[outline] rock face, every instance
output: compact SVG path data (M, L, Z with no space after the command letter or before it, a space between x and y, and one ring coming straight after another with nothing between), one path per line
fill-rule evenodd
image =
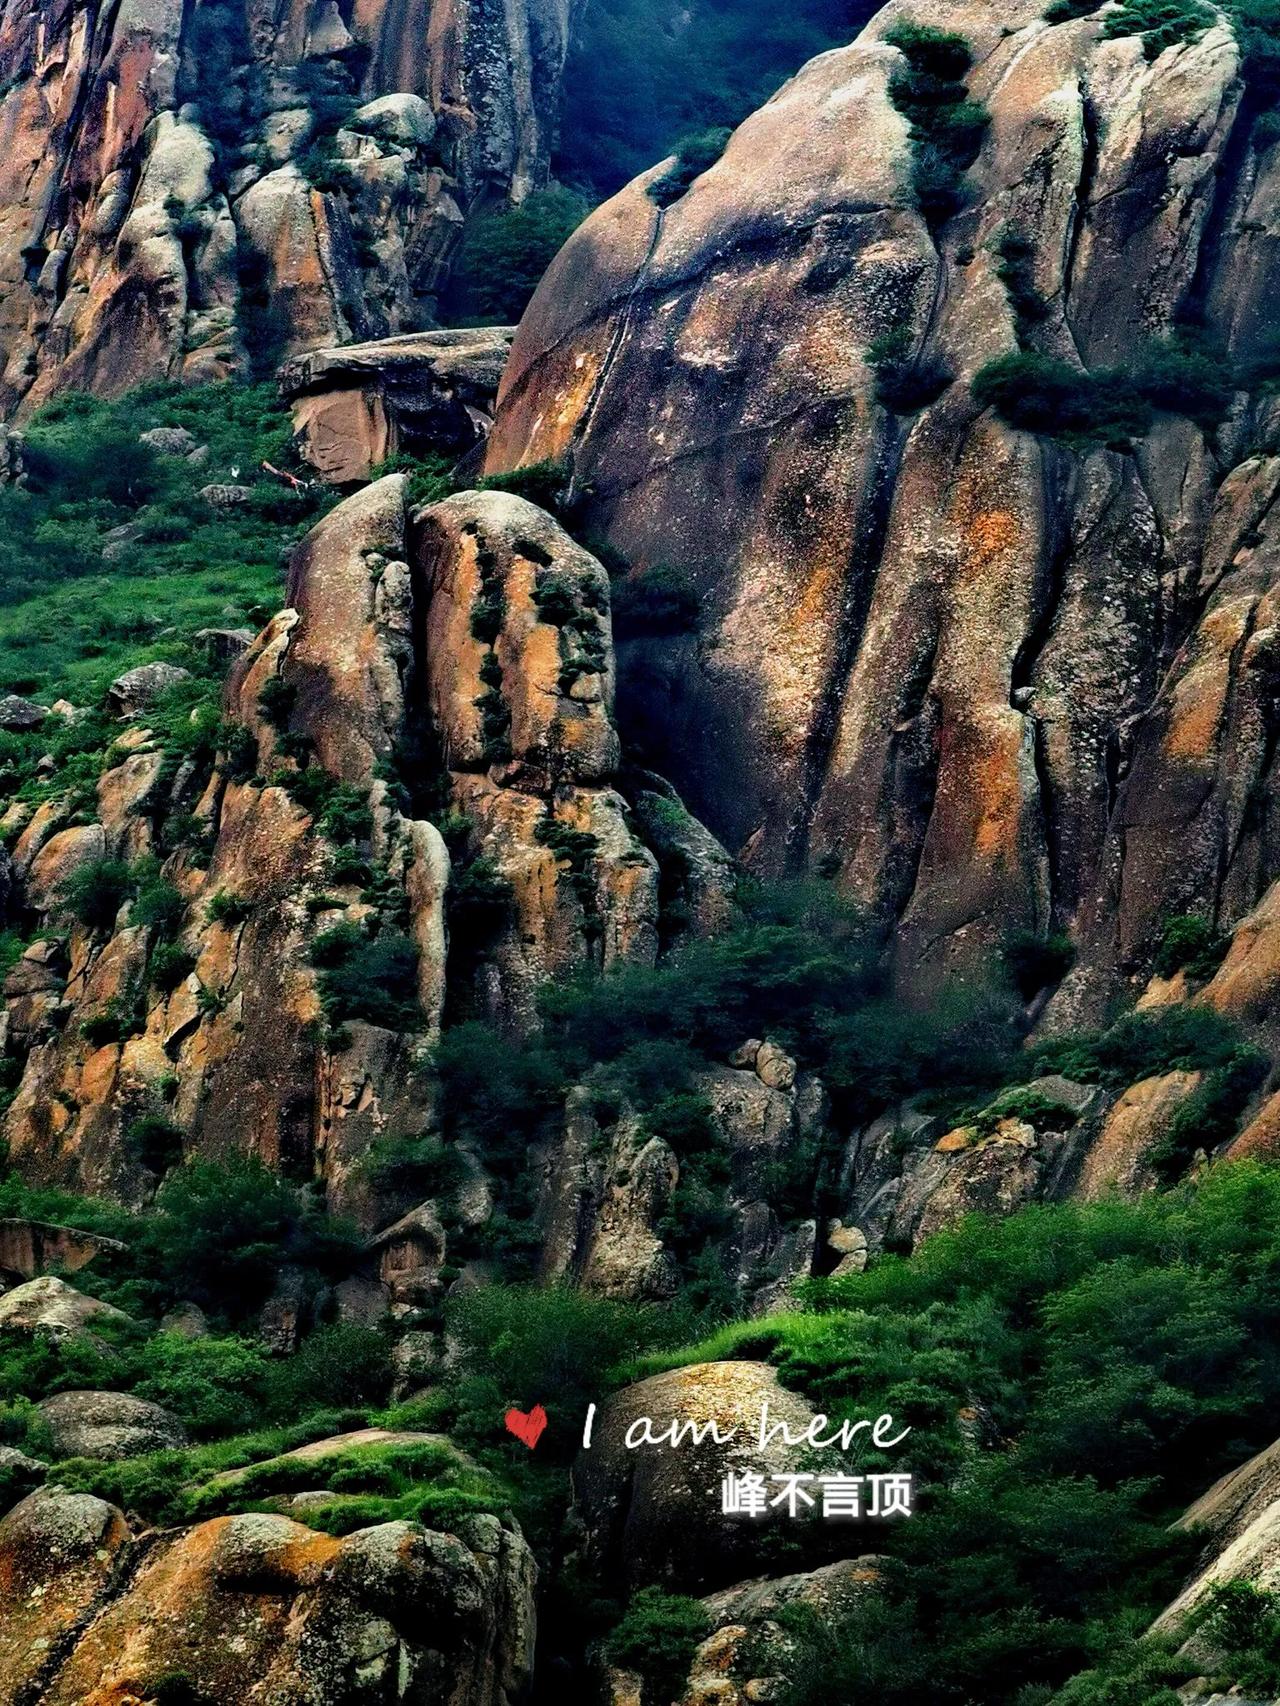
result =
M302 1699L324 1706L395 1699L419 1706L446 1698L460 1706L515 1706L531 1664L533 1564L523 1539L486 1515L470 1519L467 1540L398 1521L334 1540L278 1515L241 1515L131 1540L120 1513L98 1499L50 1491L33 1494L0 1522L0 1703L38 1700L52 1706L107 1706L107 1702L150 1698L162 1678L179 1676L202 1698L250 1703Z
M1197 1567L1188 1583L1153 1626L1158 1630L1174 1630L1216 1584L1241 1579L1273 1593L1280 1578L1280 1444L1271 1446L1219 1480L1181 1516L1177 1526L1203 1536L1205 1545Z
M316 351L286 361L280 375L281 392L291 401L299 452L327 479L340 485L366 479L371 469L391 456L428 447L437 454L460 456L484 440L491 426L494 403L514 329L488 326L477 330L416 333L374 342Z
M373 1144L431 1128L434 1091L421 1057L447 1012L486 1019L513 1036L529 1028L539 987L583 967L652 962L659 951L659 876L669 838L702 849L665 880L694 888L683 929L716 928L715 878L732 872L725 852L671 800L655 852L621 791L608 575L542 511L510 492L473 492L415 511L402 474L367 485L330 512L299 547L290 570L287 607L236 658L225 691L231 739L212 770L167 778L141 708L98 786L98 822L66 824L70 803L50 801L31 816L13 850L18 899L36 937L5 982L10 1046L30 1051L4 1130L23 1174L138 1203L152 1194L159 1176L129 1135L146 1113L173 1127L184 1150L217 1157L253 1151L288 1177L320 1182L332 1210L353 1214L370 1241L361 1309L418 1308L437 1290L447 1242L434 1207L378 1179L367 1162ZM185 907L173 939L182 957L177 981L153 977L154 928L132 923L126 906L111 926L91 929L62 910L68 875L89 859L159 856ZM375 954L352 1006L325 1018L326 953L349 954L356 943ZM194 840L173 854L157 848L147 805L164 786L198 826ZM276 1331L296 1335L303 1301L281 1294ZM483 1224L493 1205L476 1165L469 1224Z
M261 14L237 0L205 0L198 8L161 0L149 7L105 14L9 7L0 23L0 133L5 140L0 180L0 410L33 406L68 385L112 396L155 376L203 380L298 349L427 327L468 210L483 198L522 198L545 181L568 26L567 0L520 0L503 11L474 0L339 9L331 0L305 0L286 15Z
M720 839L765 872L819 863L895 935L903 988L925 994L947 973L967 974L1012 932L1069 931L1080 953L1045 1023L1092 1024L1144 980L1164 916L1196 909L1234 927L1280 873L1267 799L1271 790L1277 459L1254 448L1271 441L1272 403L1242 389L1215 431L1172 408L1126 450L1069 446L1004 424L969 388L981 366L1018 349L1094 371L1132 363L1192 322L1244 372L1266 340L1280 152L1256 136L1237 45L1225 21L1148 59L1138 36L1106 37L1099 16L1046 25L1040 0L993 9L963 0L887 5L855 45L816 58L732 137L722 158L673 201L657 168L593 214L552 266L518 331L486 460L493 471L550 458L567 462L587 527L629 562L637 585L652 571L678 569L701 601L697 631L638 634L621 652L623 730ZM990 123L955 216L928 223L914 201L909 129L889 90L904 57L885 37L902 18L961 34L974 55L967 89Z

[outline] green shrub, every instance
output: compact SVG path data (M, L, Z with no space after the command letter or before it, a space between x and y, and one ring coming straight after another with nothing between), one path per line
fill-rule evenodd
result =
M226 889L216 891L207 904L205 910L207 919L210 923L221 924L230 929L235 929L252 916L253 902Z
M1014 316L1020 343L1032 328L1046 318L1049 306L1035 284L1034 271L1035 243L1012 230L1004 230L996 244L998 260L997 275L1004 285Z
M374 1181L383 1188L422 1201L450 1196L466 1178L467 1171L461 1156L455 1147L443 1143L434 1135L425 1134L409 1138L379 1138L370 1149L367 1165Z
M177 942L161 942L152 951L149 962L149 976L155 987L165 993L171 993L194 971L197 963L197 956Z
M954 376L947 365L913 353L913 341L906 327L896 329L873 341L867 352L867 362L876 372L876 397L885 407L899 414L914 413L930 405L948 388Z
M400 931L386 931L372 938L356 926L344 923L318 937L310 951L311 963L319 967L322 999L329 1017L335 1022L358 1020L393 1030L416 1029L423 1023L417 988L418 953L412 941Z
M990 121L985 109L968 99L964 79L972 64L972 52L962 36L902 20L887 31L884 39L904 56L905 66L894 71L889 80L889 99L909 122L913 158L912 183L916 202L930 227L935 230L958 212L964 202L963 177L977 157Z
M1114 372L1087 373L1056 359L1020 350L987 363L972 379L973 396L983 407L991 407L1011 426L1076 444L1098 444L1127 449L1133 438L1142 436L1151 428L1152 409L1130 378Z
M186 908L185 900L173 882L161 874L158 868L144 865L140 871L136 866L134 874L138 886L130 914L130 922L155 930L162 936L176 932L184 920Z
M238 1337L206 1337L190 1339L175 1333L161 1332L149 1340L138 1355L138 1379L133 1389L138 1396L160 1404L177 1415L194 1439L214 1438L245 1431L259 1420L274 1367L260 1345Z
M657 635L694 632L698 629L701 613L701 602L694 583L686 572L668 565L657 565L650 569L622 574L611 581L611 593L613 633L616 643Z
M290 1419L322 1406L347 1408L386 1403L391 1384L390 1345L384 1334L352 1322L339 1322L320 1327L306 1338L296 1353L271 1365L267 1383L269 1412L283 1419Z
M699 1599L669 1593L657 1587L646 1587L635 1593L622 1619L606 1638L605 1651L611 1663L639 1674L645 1683L646 1699L655 1705L678 1697L685 1688L694 1651L711 1631L711 1618Z
M59 896L60 901L82 924L91 929L109 929L114 923L117 913L134 892L134 875L129 863L120 859L100 858L83 863L70 873Z
M102 1009L83 1020L79 1027L80 1035L94 1048L120 1043L139 1029L142 1021L141 1016L135 1004L128 1000L116 997L108 1001Z
M1169 47L1196 43L1215 22L1217 15L1215 8L1201 0L1122 0L1120 7L1106 18L1103 30L1104 39L1141 35L1147 59L1153 60Z
M64 393L26 427L23 437L23 465L28 487L39 493L73 493L80 502L96 500L119 507L143 504L158 495L163 482L157 452L140 440L136 426L106 414L97 400L74 393Z
M241 1320L261 1304L273 1284L277 1268L284 1263L323 1271L351 1256L352 1246L345 1229L323 1221L290 1185L252 1156L221 1165L195 1160L170 1172L158 1191L152 1211L132 1234L138 1258L157 1289L158 1300L187 1298L215 1315Z
M1075 957L1075 948L1069 937L1060 932L1042 936L1033 932L1020 932L1014 934L1004 946L1004 962L1014 987L1023 1000L1029 1001L1042 990L1060 982L1070 969Z
M684 196L696 180L715 165L723 154L731 133L726 127L715 127L681 138L676 145L673 163L666 172L647 186L647 192L660 208L669 207Z
M279 676L271 676L262 685L258 692L257 703L259 713L265 722L279 733L286 733L297 701L297 688Z
M1037 1072L1061 1072L1066 1076L1120 1088L1147 1077L1174 1071L1213 1071L1231 1064L1242 1045L1239 1031L1233 1023L1210 1009L1179 1006L1127 1014L1101 1035L1090 1038L1062 1038L1037 1046L1031 1059Z
M125 1142L127 1150L143 1167L156 1174L162 1174L182 1161L184 1150L184 1132L166 1117L149 1113L132 1121L125 1130Z
M1222 353L1196 346L1184 336L1170 338L1148 347L1138 359L1133 376L1138 391L1154 409L1192 419L1207 432L1219 424L1230 406L1234 388L1229 364Z
M1221 963L1230 945L1230 935L1217 929L1212 921L1198 915L1178 915L1165 921L1154 963L1154 970L1160 977L1169 978L1184 969L1192 979L1203 980L1211 977Z

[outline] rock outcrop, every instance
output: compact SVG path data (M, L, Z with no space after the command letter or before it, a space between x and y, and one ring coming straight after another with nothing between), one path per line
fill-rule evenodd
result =
M652 851L622 792L607 574L542 511L507 491L470 492L415 509L403 474L362 487L321 521L295 553L284 609L234 662L225 693L231 738L213 768L168 776L140 705L97 788L98 820L70 825L67 801L40 807L15 843L16 899L35 939L6 980L9 1045L27 1060L4 1130L23 1175L140 1203L182 1152L214 1157L253 1152L290 1178L317 1180L332 1210L353 1215L371 1241L358 1311L420 1306L434 1294L448 1243L434 1207L378 1180L373 1146L432 1128L434 1090L421 1056L448 1013L483 1018L515 1037L529 1030L542 984L585 967L653 962L659 951L660 846ZM156 976L157 929L133 922L127 905L109 925L88 925L65 909L69 876L92 860L159 856L181 913L167 950L177 972ZM683 929L717 927L715 880L731 863L676 801L665 801L665 835L702 850L669 879L697 887ZM157 845L152 803L186 811L193 834L173 853ZM751 1074L757 1097L783 1097L769 1143L784 1137L796 1091L773 1091ZM149 1118L173 1136L159 1159L136 1138ZM475 1162L471 1225L492 1213L491 1195ZM297 1299L287 1306L287 1334L299 1329Z
M340 9L332 0L308 0L285 15L262 15L236 0L207 0L195 7L164 1L143 10L8 8L0 24L0 304L0 409L31 408L66 386L113 396L160 375L196 381L270 363L284 352L429 327L467 213L488 199L521 200L546 179L569 22L566 0L522 0L498 13L478 0Z
M375 466L395 456L426 449L437 455L461 457L483 441L491 427L494 403L513 335L513 328L487 327L476 330L428 332L310 352L284 363L280 376L281 391L291 404L299 453L327 479L339 485L364 481Z
M52 1490L32 1494L0 1523L0 1703L39 1701L51 1706L105 1706L108 1702L150 1698L165 1679L200 1698L247 1703L306 1699L319 1705L395 1699L419 1706L446 1698L462 1706L515 1706L530 1673L533 1630L533 1564L523 1538L487 1515L468 1519L466 1539L399 1521L334 1539L279 1515L249 1513L132 1539L120 1513L99 1499Z
M671 780L708 828L764 872L819 865L893 934L903 989L927 995L945 975L970 976L1011 934L1068 931L1079 954L1044 1023L1090 1025L1143 987L1165 917L1197 910L1230 929L1248 916L1280 872L1271 820L1276 560L1274 406L1253 375L1266 350L1280 152L1255 119L1247 66L1225 17L1148 57L1141 36L1115 34L1111 12L1048 24L1039 0L1000 9L957 0L887 5L855 44L815 59L733 136L719 161L688 185L657 167L596 212L554 262L518 331L486 457L489 470L564 461L587 529L630 563L633 584L676 569L699 602L699 619L636 633L620 651L624 736ZM1206 425L1203 402L1157 390L1158 409L1125 448L1065 442L1007 424L970 386L983 365L1018 351L1076 372L1133 371L1199 339L1219 350L1220 422ZM890 37L903 19L959 34L973 55L966 91L988 120L981 149L947 218L919 209L910 127L894 96L907 61Z

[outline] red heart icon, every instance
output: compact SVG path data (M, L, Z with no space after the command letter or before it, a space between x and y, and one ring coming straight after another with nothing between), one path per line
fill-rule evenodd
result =
M504 1420L506 1428L529 1449L533 1449L547 1426L548 1420L546 1412L542 1405L538 1404L528 1414L512 1408L505 1413Z

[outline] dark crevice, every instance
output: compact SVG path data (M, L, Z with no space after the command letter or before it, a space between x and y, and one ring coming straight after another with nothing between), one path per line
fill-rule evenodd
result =
M1063 272L1062 299L1064 321L1078 353L1080 346L1071 314L1071 297L1080 245L1088 220L1088 213L1098 169L1100 147L1097 117L1084 86L1081 82L1078 86L1081 101L1083 148L1081 166L1075 193L1075 205L1069 233Z

